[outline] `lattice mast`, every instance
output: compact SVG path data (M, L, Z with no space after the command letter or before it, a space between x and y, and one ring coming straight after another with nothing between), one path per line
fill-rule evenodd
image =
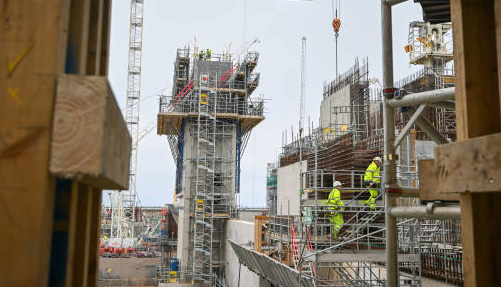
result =
M300 106L300 113L299 132L301 138L303 130L304 129L305 107L305 95L306 67L306 37L302 36L302 46L301 67L301 85Z
M116 212L118 212L117 219L117 236L122 237L127 236L134 237L135 207L137 191L136 181L137 167L137 156L139 136L140 87L141 85L141 66L142 48L144 0L131 0L131 5L129 35L129 43L128 66L127 78L126 123L132 139L132 149L130 161L130 167L129 190L120 191L118 195L119 198Z

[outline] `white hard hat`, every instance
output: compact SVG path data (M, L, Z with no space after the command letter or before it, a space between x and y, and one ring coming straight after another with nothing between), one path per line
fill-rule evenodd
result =
M334 181L333 186L334 187L342 186L342 183L339 181Z
M380 161L381 163L381 160L382 162L381 157L375 156L377 157L374 157L373 161Z

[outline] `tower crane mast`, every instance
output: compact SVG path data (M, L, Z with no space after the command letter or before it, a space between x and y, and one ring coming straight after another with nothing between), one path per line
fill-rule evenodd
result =
M113 207L111 236L115 237L134 237L134 229L137 189L136 183L137 163L137 158L139 134L139 128L140 100L142 45L143 30L144 0L131 0L131 4L129 34L129 43L126 100L126 123L132 139L132 148L130 162L130 166L129 189L115 192L112 204Z

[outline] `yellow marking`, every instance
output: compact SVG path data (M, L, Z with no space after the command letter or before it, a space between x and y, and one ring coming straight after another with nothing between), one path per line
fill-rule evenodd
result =
M23 104L21 100L20 99L17 94L19 89L17 87L16 89L8 88L9 96L19 104L21 105Z
M31 50L35 44L36 43L34 40L33 42L29 44L27 48L19 54L13 62L9 64L9 58L10 57L6 56L5 60L7 68L7 76L10 78L13 72L18 65L22 60Z

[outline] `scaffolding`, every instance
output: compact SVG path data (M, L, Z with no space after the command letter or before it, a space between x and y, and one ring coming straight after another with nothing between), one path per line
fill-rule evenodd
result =
M277 214L277 171L276 164L274 163L268 163L267 168L267 179L266 202L266 206L268 210L269 215L273 215L272 216Z
M309 135L293 138L292 142L283 144L279 162L279 168L298 162L302 151L302 160L307 159L307 171L301 174L300 189L304 194L301 198L299 216L274 215L270 217L266 234L267 254L281 264L289 266L297 270L302 277L314 279L315 286L386 286L388 282L386 249L387 231L385 226L386 200L384 187L379 189L375 208L371 209L364 204L369 196L368 189L364 184L364 172L374 157L383 155L383 130L382 87L377 80L368 80L368 66L365 62L360 68L358 60L353 67L329 84L324 85L324 102L335 99L334 104L329 104L328 124L321 120L320 127L310 129ZM456 285L462 285L462 252L460 246L460 223L456 220L439 220L408 218L398 218L396 232L398 239L397 250L398 286L421 286L421 277L425 276ZM428 136L416 125L401 141L397 166L397 180L401 188L415 189L419 186L417 161L430 156L433 145L429 145ZM394 85L409 94L454 86L454 75L452 66L442 52L440 60L429 61L430 65ZM439 131L441 136L454 140L456 135L455 114L449 102L444 102L439 105L431 105L423 110L423 120ZM332 232L332 222L328 219L332 209L326 202L335 180L342 182L341 197L344 202L344 210L338 212L343 215L344 223L334 239ZM403 109L396 113L396 130L403 132L411 114ZM396 205L404 208L423 207L422 203L416 198L398 198Z
M264 119L264 99L250 97L259 84L259 73L255 72L259 55L252 51L243 56L241 61L232 61L232 55L194 53L190 55L190 48L180 48L177 52L174 68L174 84L171 96L161 96L160 101L157 133L167 135L170 148L177 166L176 175L176 193L183 201L189 222L186 226L189 230L180 231L188 237L188 244L178 242L182 246L177 250L186 254L177 254L182 258L187 258L187 262L181 262L181 269L179 275L181 281L191 281L194 285L209 286L223 284L225 275L224 248L225 220L236 217L236 205L235 198L240 188L240 161L248 141L252 129Z

